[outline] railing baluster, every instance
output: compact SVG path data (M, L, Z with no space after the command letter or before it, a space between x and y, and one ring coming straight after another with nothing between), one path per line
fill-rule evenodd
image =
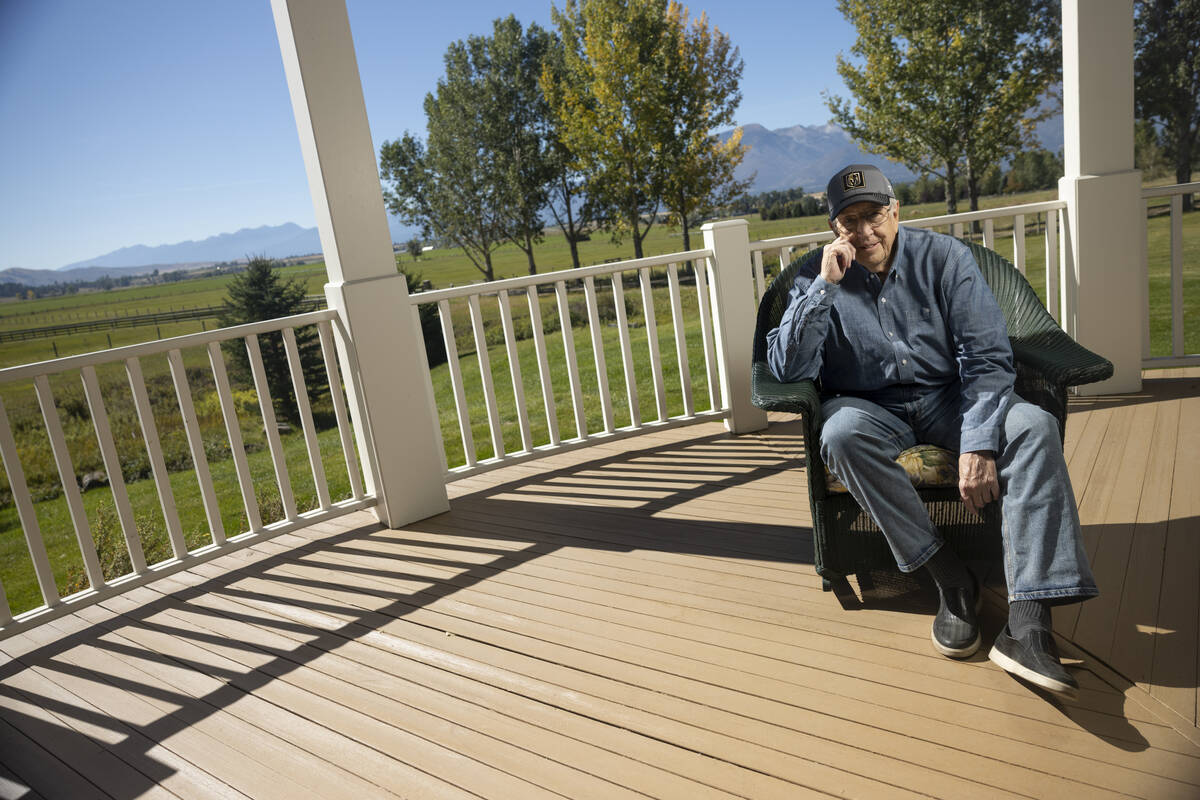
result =
M293 521L299 516L296 507L273 406L273 400L263 364L257 335L251 334L245 338L253 380L276 479L286 520Z
M1046 299L1047 309L1055 321L1061 323L1060 300L1060 266L1058 262L1058 211L1046 211L1045 242L1046 287Z
M561 324L561 330L568 372L568 378L576 424L578 439L586 439L588 432L579 377L568 299L564 281L556 281L555 287L557 306Z
M485 332L481 313L478 294L471 294L468 300L473 335L485 400L485 404L493 447L493 458L502 458L505 454L502 429L495 395L494 384Z
M283 330L283 339L297 405L320 509L327 510L331 504L323 463L304 376L294 329L290 327Z
M623 288L623 272L612 273L611 281L619 342L621 349L623 368L631 427L641 427L640 407L635 372Z
M0 453L21 524L39 588L45 606L54 607L60 604L60 598L33 504L3 401L0 398Z
M116 450L106 409L94 367L89 365L81 368L81 378L106 472L117 515L119 519L134 573L140 574L146 571L146 564L138 530L121 469L120 459Z
M505 289L498 293L497 297L505 340L507 354L523 448L525 452L532 451L533 447L528 410L526 406L523 379L519 359L509 297Z
M594 278L589 275L584 279L585 299L588 315L588 324L597 378L598 390L602 413L602 421L605 433L612 433L614 429L613 412L608 379L606 362L601 332L601 324L598 311Z
M962 223L953 223L951 226L951 235L955 238L961 238L963 231L963 227Z
M223 545L226 538L220 511L205 452L203 440L195 411L190 389L180 351L175 349L168 352L168 363L175 389L201 494L203 504L209 524L213 543L217 545Z
M711 409L715 411L720 408L719 381L716 362L715 347L709 302L710 302L706 276L709 259L704 259L702 263L698 262L695 270L697 295L700 317L703 350L705 358L706 376Z
M989 249L994 249L995 241L995 232L994 219L990 217L983 220L983 246Z
M1171 195L1170 206L1171 300L1172 336L1172 356L1179 357L1185 354L1184 325L1183 278L1183 251L1182 240L1183 196L1179 194Z
M639 269L639 279L651 366L651 373L655 394L657 418L660 422L668 419L668 413L659 346L656 317L652 292L650 268L644 267Z
M0 630L11 623L13 619L11 609L7 599L7 594L1 579L0 582Z
M101 589L106 583L99 561L89 522L83 504L82 495L76 482L74 466L67 445L47 375L43 374L35 378L34 385L48 435L52 453L60 479L61 485L90 584L93 589Z
M694 405L683 316L677 264L670 264L668 272L668 281L676 352L678 364L685 416L690 417L694 415ZM756 251L760 275L761 273L761 251Z
M474 466L477 462L473 437L466 399L456 339L453 329L451 313L448 300L442 300L437 303L439 316L452 387L455 399L456 413L463 445L466 466Z
M765 292L765 279L763 263L763 255L761 250L755 250L753 253L753 271L756 287L756 298L761 299ZM672 272L675 268L675 264L671 264Z
M1014 244L1014 264L1022 275L1026 275L1025 248L1025 214L1018 214L1014 216L1013 230Z
M149 457L169 540L175 558L182 559L187 556L187 550L168 472L165 463L151 405L146 390L139 359L133 356L124 362L143 436L143 441Z
M248 528L250 532L258 532L263 528L261 517L236 411L220 345L218 342L210 342L207 347L215 384L238 480L239 487L247 517Z
M540 382L550 440L550 444L556 446L561 442L558 423L556 406L543 328L543 323L537 286L531 286L526 289L527 294L534 345L538 362Z
M327 376L342 448L351 487L352 497L357 500L364 496L358 460L353 443L336 355L331 326L328 321L321 321L318 325L318 332Z

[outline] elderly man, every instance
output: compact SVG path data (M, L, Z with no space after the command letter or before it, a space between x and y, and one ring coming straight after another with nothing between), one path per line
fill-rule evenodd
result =
M1053 415L1015 395L1013 358L1003 316L967 246L949 236L899 225L899 206L889 181L872 165L851 165L838 172L828 184L829 219L837 240L825 247L819 262L798 275L779 326L768 335L770 369L780 381L818 380L824 419L819 442L824 461L881 528L902 572L926 568L937 586L941 603L930 633L936 650L952 658L967 658L979 649L978 581L940 537L896 456L916 443L930 443L959 453L959 490L963 503L976 514L989 502L1001 502L1009 617L989 656L1010 673L1053 692L1073 697L1078 684L1060 663L1051 633L1050 606L1083 600L1098 594L1081 542L1078 517Z

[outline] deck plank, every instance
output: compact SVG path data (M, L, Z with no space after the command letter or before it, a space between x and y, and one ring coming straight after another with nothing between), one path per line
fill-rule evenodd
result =
M1200 396L1181 400L1179 442L1176 453L1176 465L1166 537L1165 553L1151 676L1151 694L1193 724L1197 722L1197 659L1200 655L1197 643L1197 615L1200 602L1200 523L1200 444Z

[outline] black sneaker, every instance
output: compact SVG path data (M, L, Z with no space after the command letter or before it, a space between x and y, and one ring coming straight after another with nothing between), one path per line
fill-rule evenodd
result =
M934 647L944 656L961 659L969 657L978 651L981 641L977 615L981 602L978 579L970 572L972 583L971 587L954 587L944 590L938 587L940 606L932 626L931 637Z
M1078 696L1078 683L1061 665L1058 652L1052 634L1048 631L1034 629L1018 640L1011 636L1007 625L998 636L989 654L989 659L1014 676L1066 698L1073 699Z

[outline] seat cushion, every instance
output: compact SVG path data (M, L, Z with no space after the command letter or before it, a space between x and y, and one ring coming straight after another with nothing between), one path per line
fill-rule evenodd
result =
M920 444L901 452L896 461L903 466L913 486L917 488L954 487L958 484L957 454L934 445ZM826 479L827 491L831 493L846 493L847 489L826 465Z

